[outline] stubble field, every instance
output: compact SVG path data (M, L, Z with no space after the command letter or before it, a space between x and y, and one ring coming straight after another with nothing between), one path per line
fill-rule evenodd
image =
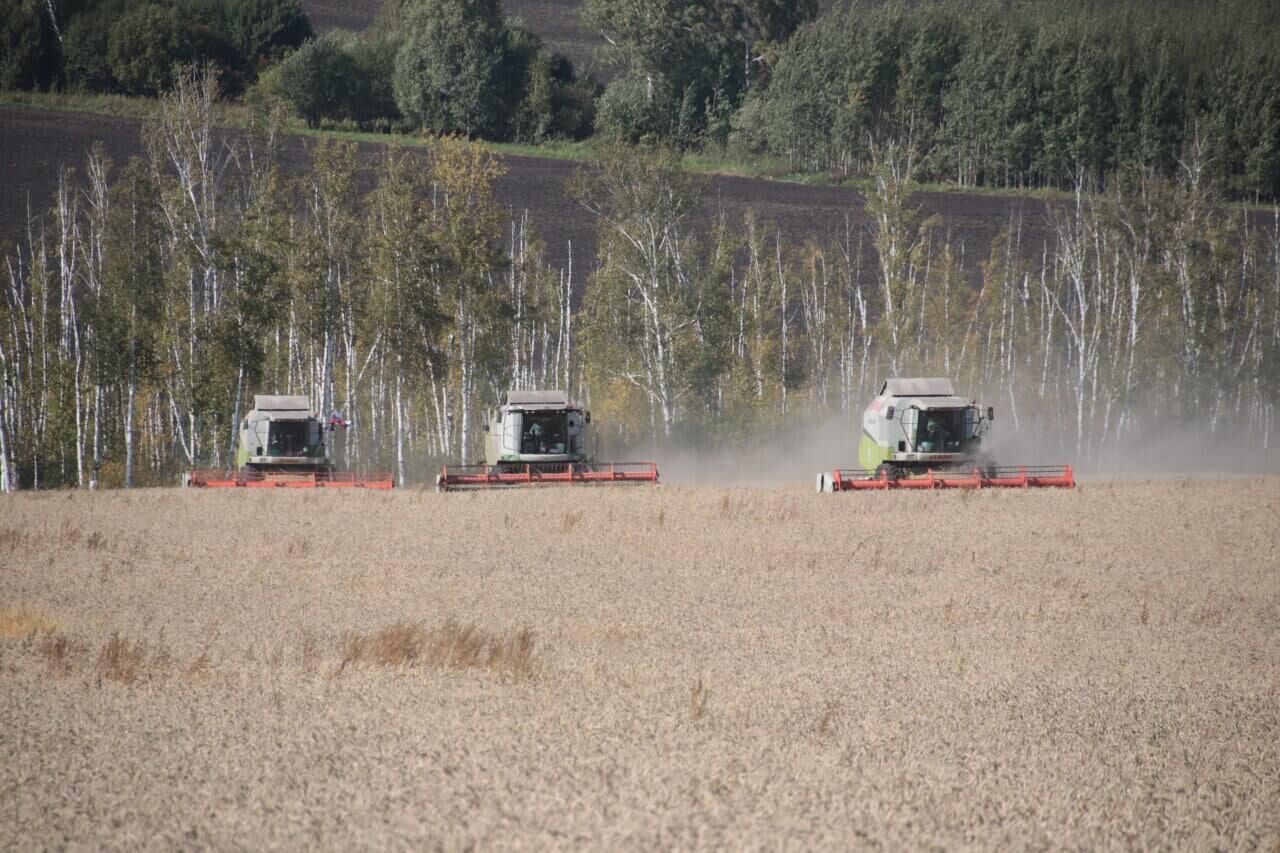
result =
M680 488L546 491L491 494L152 491L21 495L0 501L0 804L0 847L517 847L1258 848L1275 850L1280 833L1280 478L1154 482L1086 482L1080 491L821 496L798 490Z

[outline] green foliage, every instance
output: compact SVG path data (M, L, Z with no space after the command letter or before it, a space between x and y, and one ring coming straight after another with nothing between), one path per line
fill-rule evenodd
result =
M34 88L47 89L57 78L60 62L57 37L50 23L44 3L39 0L0 0L0 87L28 89Z
M1224 0L1203 6L1189 4L1006 3L996 0L976 4L943 1L923 5L856 3L800 31L777 56L769 86L753 89L735 122L740 146L781 156L807 169L866 173L871 139L909 138L925 156L924 178L973 185L1026 186L1101 186L1108 177L1127 167L1153 168L1169 175L1198 137L1220 152L1211 169L1235 193L1275 196L1280 189L1280 125L1276 93L1280 85L1280 58L1273 49L1280 30L1266 4L1252 0Z
M357 65L352 57L334 37L324 36L308 42L292 54L280 64L280 88L285 98L306 122L308 127L317 127L324 118L337 119L350 117L356 93Z
M175 10L158 4L144 4L135 7L125 14L111 27L108 54L108 64L113 78L125 94L154 96L169 86L175 64L185 58Z
M158 189L145 161L135 158L127 164L111 188L110 213L107 225L105 284L95 320L99 349L96 360L101 383L141 381L155 376L160 356L159 326L163 315L164 273L160 239L162 228Z
M45 88L62 85L80 91L154 95L169 84L174 65L189 63L211 63L216 67L223 96L236 96L256 78L261 68L280 59L310 36L310 26L298 0L62 0L53 4L35 0L0 0L0 43L5 46L0 56L0 84L7 88Z
M261 62L277 61L288 52L301 46L312 34L312 29L299 0L227 0L225 11L226 33L248 67L255 67Z
M608 39L612 61L621 73L601 106L601 124L623 139L639 139L656 133L685 149L701 144L710 121L717 119L717 135L723 136L728 114L739 105L744 94L761 76L760 50L768 42L783 42L798 26L816 15L816 1L786 2L782 0L586 0L583 19Z
M510 83L502 74L510 41L497 0L418 0L406 9L408 35L396 58L394 89L396 101L402 114L416 125L438 132L497 138L505 136L506 119L514 107Z
M176 13L180 31L178 61L189 61L201 64L212 64L216 71L221 93L225 96L237 97L256 73L256 68L244 59L226 28L225 3L221 0L176 0Z
M432 212L426 202L428 173L420 168L412 155L401 152L388 152L379 170L377 186L371 197L370 269L375 282L372 296L374 317L386 331L387 346L396 354L398 370L424 370L433 357L433 347L448 319L440 307L440 294L433 272L441 268L442 252L431 227Z
M345 48L355 66L354 93L349 116L361 126L373 129L385 129L400 122L401 116L395 100L393 85L395 58L401 42L396 36L373 31L345 38Z
M666 437L672 436L684 409L718 362L722 344L712 333L721 326L716 321L722 273L706 260L717 255L705 251L690 229L689 219L700 203L704 181L683 171L675 149L653 146L632 148L613 143L601 147L590 168L578 175L571 192L598 218L602 259L606 259L589 282L582 348L591 366L589 382L604 395L630 384L641 391L651 416Z
M663 80L655 81L631 74L614 81L606 88L598 103L597 128L606 136L632 144L644 141L657 142L670 136L673 122L669 113L670 97Z
M517 89L519 101L511 121L511 139L525 142L536 142L552 139L584 139L594 128L596 87L593 81L578 78L573 65L567 58L547 49L537 36L517 25L509 25L510 41L506 72L519 82Z
M104 9L76 16L66 28L63 45L63 74L67 86L75 90L90 92L107 92L114 87L108 55L110 38L110 18Z
M504 21L497 0L407 0L388 11L406 35L395 56L393 91L399 111L410 124L438 133L453 133L494 140L539 141L554 138L583 138L591 132L594 116L595 85L587 80L579 80L570 61L546 48L538 37L515 22Z
M390 89L390 73L395 46L384 38L376 36L362 37L339 33L331 33L305 43L303 47L289 55L279 66L279 86L281 95L312 128L324 121L350 121L367 127L378 121L391 122L398 118Z

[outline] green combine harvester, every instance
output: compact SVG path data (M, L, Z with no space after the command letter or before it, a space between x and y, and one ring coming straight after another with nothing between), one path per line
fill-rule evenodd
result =
M983 444L994 418L994 408L988 407L985 412L977 403L955 395L951 380L944 378L890 378L883 383L881 390L862 415L857 469L839 469L817 475L817 491L827 493L850 491L901 489L1075 487L1075 480L1072 466L998 466Z

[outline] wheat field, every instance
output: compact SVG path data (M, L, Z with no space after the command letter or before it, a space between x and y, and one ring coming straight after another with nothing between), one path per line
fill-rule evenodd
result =
M613 488L471 494L190 491L25 494L0 500L0 847L774 848L1278 848L1280 826L1280 478L1086 483L1076 492L817 495L799 489Z

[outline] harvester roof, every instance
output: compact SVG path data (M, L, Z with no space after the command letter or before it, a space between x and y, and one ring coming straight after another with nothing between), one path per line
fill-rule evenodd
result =
M507 397L507 406L525 410L549 410L564 409L570 406L569 398L565 392L557 390L544 390L542 391L509 391Z
M946 378L890 378L885 381L880 392L880 396L901 407L914 407L924 410L931 410L965 408L971 404L964 398L955 396L951 381Z
M880 392L881 396L905 397L909 396L924 397L955 397L953 386L949 378L890 378L885 381Z
M257 413L266 415L275 420L305 420L311 416L309 401L306 396L291 395L255 395L254 402L254 409Z

